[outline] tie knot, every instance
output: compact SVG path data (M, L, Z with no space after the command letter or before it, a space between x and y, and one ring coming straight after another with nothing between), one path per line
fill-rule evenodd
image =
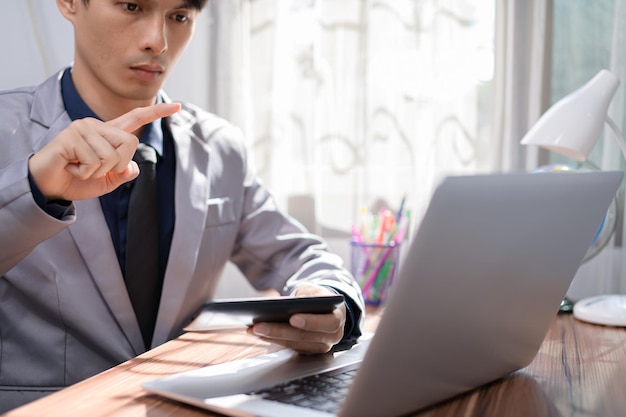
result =
M152 147L143 143L139 143L136 151L134 155L133 160L138 164L145 162L150 162L156 165L157 161L157 155L156 150Z

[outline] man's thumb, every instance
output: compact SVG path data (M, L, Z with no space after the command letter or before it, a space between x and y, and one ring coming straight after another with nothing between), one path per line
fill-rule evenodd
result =
M136 162L131 160L124 170L120 172L115 172L111 171L106 174L108 181L107 187L109 192L114 190L121 185L134 179L139 175L139 170L138 166Z

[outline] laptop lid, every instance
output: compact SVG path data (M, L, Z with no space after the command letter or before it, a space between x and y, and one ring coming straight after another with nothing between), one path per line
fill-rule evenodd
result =
M497 379L528 364L536 354L578 267L622 180L622 172L587 172L583 173L497 174L445 178L436 189L418 230L403 257L403 263L386 304L384 314L372 339L348 352L306 358L286 351L213 366L160 379L144 384L148 391L228 415L307 416L328 415L307 410L302 411L239 394L282 381L305 374L360 361L360 367L339 415L365 417L396 416L429 406Z
M621 182L622 172L593 172L591 173L505 174L446 178L436 190L403 264L383 316L344 407L346 415L363 416L399 415L435 403L489 382L527 365L535 356L566 292ZM377 401L362 401L375 396Z

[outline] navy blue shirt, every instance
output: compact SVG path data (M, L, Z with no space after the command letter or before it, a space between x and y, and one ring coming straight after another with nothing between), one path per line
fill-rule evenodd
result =
M146 125L139 140L155 148L158 155L156 171L158 192L159 242L160 255L159 260L159 274L162 281L167 263L174 227L175 214L174 195L176 163L174 141L167 123L167 119L161 119ZM120 266L124 273L125 267L128 205L133 181L122 185L110 193L102 196L99 199L105 217ZM83 100L78 93L71 78L71 70L67 69L64 73L61 82L62 92L65 108L71 120L75 120L90 117L99 119ZM57 202L52 202L45 207L50 214L59 214L63 212L64 204ZM39 194L35 199L42 197L40 192L33 190L34 194ZM35 186L31 178L31 187Z

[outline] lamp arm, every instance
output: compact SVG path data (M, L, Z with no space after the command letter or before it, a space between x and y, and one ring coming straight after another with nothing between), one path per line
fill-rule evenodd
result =
M626 161L626 143L624 140L621 130L611 118L607 116L606 121L606 122L615 134L618 143L621 149L624 158Z

